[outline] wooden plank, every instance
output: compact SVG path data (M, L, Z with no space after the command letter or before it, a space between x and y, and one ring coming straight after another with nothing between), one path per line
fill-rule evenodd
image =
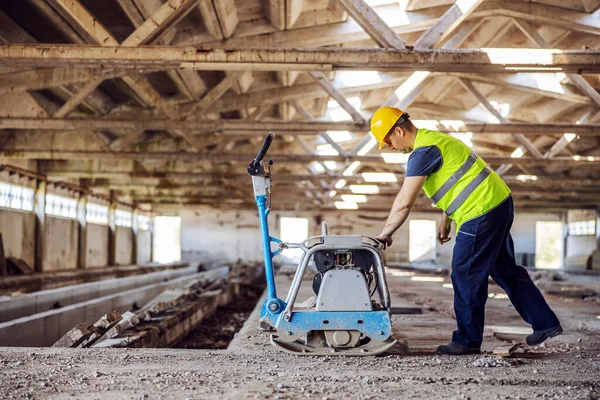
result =
M510 71L547 72L548 68L559 69L566 72L594 73L600 71L600 50L500 49L459 49L455 50L439 49L404 51L389 49L345 49L333 48L302 50L290 49L202 50L173 47L166 48L147 46L132 48L123 47L115 48L93 45L13 45L0 46L0 61L8 65L43 66L47 65L81 67L101 62L105 65L133 68L146 67L171 68L188 68L206 70L270 70L321 71L335 69L393 71L407 71L472 72L503 72Z
M495 356L506 357L510 357L520 346L520 344L516 343L518 344L514 344L502 346L498 347L493 350L493 355Z

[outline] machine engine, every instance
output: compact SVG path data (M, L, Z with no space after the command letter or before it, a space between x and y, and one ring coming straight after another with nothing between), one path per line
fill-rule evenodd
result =
M324 275L329 271L335 269L339 269L346 270L350 269L358 271L363 274L369 288L370 297L374 294L377 289L377 274L375 271L375 261L374 256L370 251L361 249L350 250L329 250L317 251L314 255L313 259L316 267L317 272L313 278L312 288L315 294L318 295Z

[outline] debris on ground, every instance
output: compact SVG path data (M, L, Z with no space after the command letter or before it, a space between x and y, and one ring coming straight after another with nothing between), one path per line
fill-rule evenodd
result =
M517 359L510 359L497 356L483 356L468 364L472 367L481 368L511 367L522 364L522 361Z
M516 344L512 344L496 347L493 351L494 356L504 357L508 357L510 356L519 348L520 344L518 343Z

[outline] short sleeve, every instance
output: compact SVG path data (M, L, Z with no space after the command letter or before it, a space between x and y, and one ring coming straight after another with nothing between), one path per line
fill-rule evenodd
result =
M424 147L420 147L413 151L409 157L407 165L406 177L414 176L428 176L438 171L442 165L442 159L441 152L437 146L426 146Z

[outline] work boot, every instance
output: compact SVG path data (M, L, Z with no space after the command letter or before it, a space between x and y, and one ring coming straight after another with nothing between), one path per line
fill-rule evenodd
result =
M535 331L531 334L526 337L526 341L529 346L534 346L543 343L546 339L551 338L557 336L563 332L563 328L559 325L552 328L541 330Z
M480 347L468 347L452 340L449 344L445 345L441 345L437 347L436 353L442 355L459 355L480 354Z

